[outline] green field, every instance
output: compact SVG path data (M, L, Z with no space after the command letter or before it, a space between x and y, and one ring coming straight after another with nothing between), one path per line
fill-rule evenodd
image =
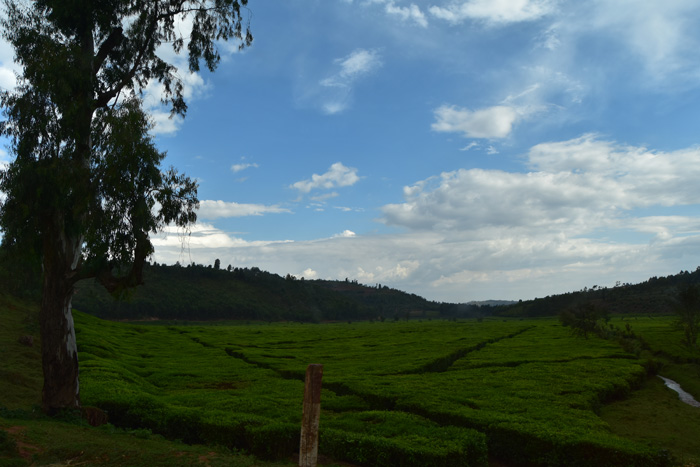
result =
M111 424L101 428L80 427L103 436L137 436L135 442L164 443L175 441L216 446L211 458L225 458L230 465L251 465L250 457L238 456L236 462L222 456L244 451L268 462L289 462L298 448L304 373L308 363L324 364L320 449L325 458L363 465L445 466L498 465L669 465L677 461L689 466L699 461L700 410L683 404L648 371L658 369L700 399L700 375L694 355L675 343L681 338L664 318L628 320L636 334L643 337L649 348L641 353L628 353L613 340L575 338L554 319L379 322L319 324L269 324L221 326L136 325L104 321L76 312L83 404L107 410ZM31 417L26 409L39 402L37 370L18 366L27 361L38 365L35 355L15 355L15 366L4 371L1 392L13 395L1 403L0 428L22 424L11 417L27 420L28 430L51 425ZM3 310L3 316L26 316L16 322L16 333L32 333L31 309L18 314L19 305L12 305L14 313ZM24 348L14 342L7 349L38 354L36 347Z

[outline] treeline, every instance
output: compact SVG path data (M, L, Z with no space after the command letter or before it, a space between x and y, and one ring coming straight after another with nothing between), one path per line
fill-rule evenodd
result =
M99 284L91 280L79 283L73 302L74 308L107 319L145 320L150 319L175 320L196 320L294 321L309 322L344 320L396 320L416 316L439 316L440 305L413 294L409 294L380 285L368 286L352 281L303 280L289 275L284 277L256 268L232 268L220 269L218 261L214 266L191 264L187 266L146 265L144 272L144 284L130 291L118 300L107 293Z
M643 283L634 284L617 282L614 287L602 287L595 285L577 291L519 302L513 305L492 307L493 314L499 316L526 317L554 316L565 310L570 309L586 304L592 304L613 314L662 314L673 313L679 290L692 285L700 285L700 266L694 272L681 271L677 274L663 277L652 277Z
M490 316L515 317L557 316L563 311L590 303L613 314L654 314L673 313L679 290L691 285L700 285L700 266L694 272L682 271L675 275L652 277L643 283L634 284L617 282L614 287L592 286L576 291L503 305L438 303L379 284L365 285L349 279L340 281L306 280L289 275L284 277L255 268L221 268L219 260L213 265L190 264L186 266L147 264L144 273L145 284L127 292L117 301L92 280L79 283L73 302L76 309L107 319L238 320L277 321L281 320L311 322L334 320L402 320L412 318L478 318ZM0 247L0 291L30 299L38 299L40 295L41 267L36 256L25 250L8 251L6 244Z

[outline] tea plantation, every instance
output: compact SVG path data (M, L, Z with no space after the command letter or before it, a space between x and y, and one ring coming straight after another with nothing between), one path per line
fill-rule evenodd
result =
M553 319L528 320L434 321L214 326L137 326L104 321L76 313L84 403L106 409L113 424L143 428L190 443L213 443L245 450L263 458L284 459L297 449L304 373L308 363L324 364L320 452L335 459L370 465L485 465L489 457L517 465L670 465L669 452L616 436L597 413L604 402L624 398L648 377L645 362L610 340L577 338Z
M674 393L659 384L653 395L668 394L667 407L656 407L657 414L666 409L684 422L690 441L649 438L648 431L674 432L660 421L645 433L630 432L624 420L642 411L629 405L655 381L657 370L676 380L697 397L700 392L700 375L695 355L682 345L668 318L612 318L618 326L628 321L647 350L625 350L615 341L597 337L579 338L553 318L529 319L438 320L308 324L189 325L131 324L106 321L75 311L81 373L81 403L107 411L111 429L131 431L191 445L203 444L237 453L253 455L262 462L289 463L298 450L304 375L308 363L324 364L319 450L324 459L356 465L401 466L566 465L595 466L637 466L692 465L700 459L700 449L691 447L700 432L700 410L674 402ZM0 410L0 428L10 426L12 411ZM5 380L4 392L14 382ZM22 400L0 405L17 406ZM38 385L29 380L27 390ZM136 465L129 462L104 465Z

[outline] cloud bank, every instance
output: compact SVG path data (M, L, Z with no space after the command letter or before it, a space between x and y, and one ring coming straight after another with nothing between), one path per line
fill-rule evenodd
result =
M290 209L282 208L276 205L271 206L267 206L259 204L241 204L234 202L227 202L219 200L204 200L200 202L200 207L198 211L198 217L201 219L212 220L222 218L240 217L249 216L258 216L273 213L290 213Z
M700 264L700 219L696 213L700 202L700 163L700 148L694 147L667 152L616 143L590 133L570 140L544 143L533 146L527 153L526 172L464 168L424 179L404 188L404 202L382 205L380 221L401 233L362 235L341 227L333 237L311 241L247 242L211 228L201 230L189 247L192 255L212 262L217 256L225 263L261 267L278 273L303 275L305 269L314 270L318 278L343 279L348 276L369 284L379 282L431 298L456 301L495 298L522 299L579 289L593 284L611 286L617 281L640 281L654 275L675 273L689 264ZM337 185L342 177L328 175L348 173L340 162L326 174L304 182L303 189ZM183 252L171 238L170 248L157 248L159 260L174 262Z

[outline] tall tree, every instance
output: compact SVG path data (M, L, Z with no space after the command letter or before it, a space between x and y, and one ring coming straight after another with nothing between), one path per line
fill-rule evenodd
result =
M6 116L0 131L11 140L14 160L0 175L0 188L7 196L0 209L0 222L5 242L39 252L43 269L41 311L42 364L44 374L43 407L46 412L80 407L77 350L71 307L75 282L93 276L113 294L140 283L143 262L154 251L148 236L171 223L184 227L196 220L196 183L172 169L162 173L159 166L165 154L157 150L149 134L150 124L138 98L148 82L160 82L163 89L162 101L171 107L172 114L184 115L187 109L176 67L159 56L160 46L171 46L178 54L186 47L190 72L198 71L202 61L212 72L219 65L218 41L234 39L243 47L252 42L245 15L246 0L4 0L4 17L0 22L3 36L14 48L16 61L23 69L16 90L1 94L0 101ZM183 24L192 24L184 37Z

